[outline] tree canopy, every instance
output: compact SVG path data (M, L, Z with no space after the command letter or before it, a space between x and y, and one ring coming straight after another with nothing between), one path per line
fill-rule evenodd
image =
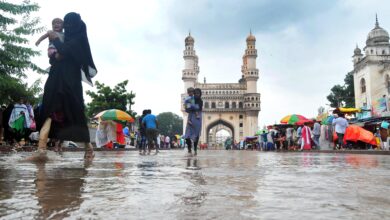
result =
M346 76L344 80L344 85L336 85L331 88L331 92L327 97L328 101L330 102L330 106L335 108L340 107L355 107L354 90L354 88L353 73L351 72L346 75Z
M38 94L41 90L40 86L40 80L38 80L30 87L21 80L26 77L26 71L30 70L38 72L44 72L38 66L31 61L31 58L40 54L39 52L29 47L29 41L27 37L36 33L43 31L43 27L38 26L40 21L39 18L32 18L31 13L39 10L39 6L36 4L29 1L24 1L19 4L15 4L4 1L0 1L0 86L0 103L7 103L16 101L23 97L32 102L34 102Z
M181 135L183 131L183 120L181 117L174 113L170 112L164 112L157 115L157 119L159 124L159 130L161 134L166 136L167 135L171 137L177 134L179 134Z
M92 117L98 113L104 110L111 109L118 109L127 112L134 117L136 113L132 111L131 107L134 103L135 94L131 90L128 94L126 87L128 83L128 80L124 80L126 81L121 82L112 88L107 86L103 83L99 83L97 80L95 84L97 89L97 92L90 91L86 91L86 94L92 98L91 102L87 104L87 113L89 117Z

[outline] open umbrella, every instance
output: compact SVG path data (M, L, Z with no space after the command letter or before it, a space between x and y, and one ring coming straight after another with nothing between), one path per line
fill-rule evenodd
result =
M283 124L289 124L293 125L298 124L303 124L305 122L309 122L310 120L301 115L295 114L290 114L292 115L288 115L282 118L280 122Z
M134 118L127 113L123 111L116 109L111 109L100 112L93 118L99 118L102 120L110 120L123 121L134 122Z

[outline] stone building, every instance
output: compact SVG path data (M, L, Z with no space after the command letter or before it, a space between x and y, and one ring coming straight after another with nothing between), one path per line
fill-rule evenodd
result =
M184 89L181 98L183 117L183 132L184 134L187 118L187 114L184 110L183 100L187 95L187 88L192 87L202 89L203 107L202 130L200 143L209 143L215 141L216 133L222 129L227 130L233 139L238 142L245 136L253 136L256 132L258 128L258 116L260 109L260 95L257 91L257 81L259 77L259 71L256 66L257 51L255 46L256 38L250 33L246 40L247 46L243 58L243 63L241 69L241 77L237 83L206 83L205 79L203 83L198 81L199 70L198 57L194 48L194 39L190 34L185 39L185 45L184 56L185 66L182 72L182 79L184 83Z
M381 27L379 25L378 19L376 18L375 26L368 34L365 47L363 48L364 52L364 56L357 45L352 57L354 69L352 70L354 78L354 82L355 104L357 108L371 110L364 113L361 117L380 116L384 116L388 115L389 111L388 103L390 91L390 52L389 35L387 31Z

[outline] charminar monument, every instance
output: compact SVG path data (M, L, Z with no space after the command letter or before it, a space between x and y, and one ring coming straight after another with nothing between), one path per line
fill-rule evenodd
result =
M246 136L253 136L256 132L258 128L258 116L260 109L260 95L257 91L257 81L259 77L259 71L256 66L257 51L255 46L256 38L250 33L246 40L247 46L243 58L243 63L241 67L241 78L238 81L238 83L206 83L205 79L203 83L198 81L198 76L200 71L198 63L199 59L194 48L195 39L189 34L185 39L185 48L183 57L185 62L184 68L182 72L182 79L184 83L184 89L181 98L183 117L183 131L184 133L187 120L187 114L184 110L183 101L187 93L187 88L192 87L202 89L202 94L203 104L202 131L200 139L200 143L206 143L211 144L215 143L216 133L222 129L227 130L232 138L237 142L241 140ZM237 73L237 78L240 77Z

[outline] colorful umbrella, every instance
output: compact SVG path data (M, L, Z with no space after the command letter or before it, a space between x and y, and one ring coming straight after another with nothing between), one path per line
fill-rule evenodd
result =
M123 121L134 122L134 118L127 113L123 111L116 109L109 109L111 110L106 110L101 112L97 114L94 118L99 118L102 120L110 120Z
M295 114L290 114L292 115L288 115L282 118L280 122L283 124L293 124L291 125L299 124L303 124L305 122L309 122L310 120L301 115Z

